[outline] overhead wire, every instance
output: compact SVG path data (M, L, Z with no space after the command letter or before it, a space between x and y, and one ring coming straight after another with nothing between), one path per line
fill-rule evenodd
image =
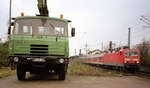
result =
M119 38L126 37L126 40L127 40L127 36L125 36L124 32L128 30L119 30L119 31L115 31L115 34L118 34L119 36L116 37L116 35L115 35L115 38L112 38L114 36L114 32L112 32L113 33L107 34L108 36L106 36L100 41L104 43L104 42L108 42L112 40L114 40ZM140 24L141 22L139 22L135 24L135 22L140 21L139 17L138 19L136 19L128 24L122 27L122 29L126 29L127 26L128 28L131 27L134 28L136 26L137 27L138 24ZM134 34L142 31L144 31L142 30L143 28L140 27L140 28L138 28L138 31L137 28L135 28L136 30L131 30L132 34ZM150 12L147 12L146 14L150 13ZM100 39L97 39L94 42ZM121 34L124 34L124 35L121 35ZM108 38L106 39L106 38ZM110 39L108 40L108 39ZM145 14L144 14L145 15ZM133 26L134 25L134 26ZM121 35L121 36L120 35ZM131 37L132 38L132 37ZM122 39L121 40L122 40ZM99 43L99 42L98 42Z

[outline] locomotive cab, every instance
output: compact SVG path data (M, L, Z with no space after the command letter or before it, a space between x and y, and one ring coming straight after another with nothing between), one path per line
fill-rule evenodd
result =
M126 50L127 49L123 50L124 51L120 52L120 54L123 60L124 66L126 69L138 70L140 65L139 62L140 64L140 51L138 50L128 49Z

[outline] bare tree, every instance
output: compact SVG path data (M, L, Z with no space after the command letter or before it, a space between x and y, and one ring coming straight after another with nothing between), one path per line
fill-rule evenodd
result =
M149 67L150 65L150 41L145 39L142 39L144 40L140 43L142 44L138 44L134 47L140 50L141 58L141 65L144 66Z

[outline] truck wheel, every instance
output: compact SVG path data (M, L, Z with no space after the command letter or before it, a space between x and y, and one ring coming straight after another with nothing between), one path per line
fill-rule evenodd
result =
M66 73L63 67L61 69L60 67L59 78L61 80L65 80L66 76Z
M17 76L18 80L24 80L26 75L26 73L24 69L23 70L23 66L19 65L17 67Z

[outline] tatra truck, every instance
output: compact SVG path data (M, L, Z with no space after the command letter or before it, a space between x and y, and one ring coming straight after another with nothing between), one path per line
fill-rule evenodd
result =
M9 54L8 58L10 62L11 68L13 70L17 69L16 70L18 80L24 80L26 76L26 72L28 72L31 74L38 74L53 73L58 74L58 78L61 80L65 80L66 76L66 74L69 62L69 37L74 37L75 35L75 28L71 28L70 34L68 31L68 24L70 24L71 20L67 20L63 18L63 15L60 15L60 17L51 17L49 16L49 12L47 8L47 0L37 0L38 4L37 4L40 15L30 16L25 16L24 13L21 13L21 16L16 17L11 19L14 21L10 23L12 24L8 27L9 43ZM71 34L71 36L68 35Z

